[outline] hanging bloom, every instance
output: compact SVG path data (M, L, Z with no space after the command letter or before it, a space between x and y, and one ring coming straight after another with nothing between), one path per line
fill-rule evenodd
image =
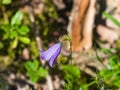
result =
M43 51L40 50L41 54L41 58L44 60L48 60L49 61L49 65L52 67L54 63L55 63L58 56L60 54L61 48L62 47L60 43L57 43L55 44L48 49L49 50Z

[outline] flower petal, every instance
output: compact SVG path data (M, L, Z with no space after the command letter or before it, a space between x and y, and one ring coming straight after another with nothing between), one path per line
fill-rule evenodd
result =
M58 49L54 55L53 54L49 61L49 65L52 67L54 63L55 63L58 56L60 54L61 48L58 48Z
M61 49L61 45L62 44L58 43L56 44L55 44L48 49L49 50L44 51L40 51L42 55L41 56L42 59L45 60L50 60L51 58L56 52L60 47Z

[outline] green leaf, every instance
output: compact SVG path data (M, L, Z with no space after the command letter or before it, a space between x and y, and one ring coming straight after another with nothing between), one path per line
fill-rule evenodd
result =
M8 39L10 34L8 33L10 32L8 32L4 34L3 38L4 40Z
M18 28L18 32L22 35L24 35L28 33L29 32L29 28L27 26L23 25L19 30Z
M11 33L10 31L10 39L12 39L16 37L17 37L18 33L16 31L12 31Z
M39 76L35 73L37 72L31 71L29 71L25 74L30 78L30 82L31 80L34 84L39 78Z
M24 64L26 65L24 65L27 70L27 71L32 73L33 70L34 72L34 66L32 62L29 61Z
M11 47L12 49L16 48L18 43L18 39L16 37L13 42L12 40Z
M66 65L62 66L62 69L65 71L66 75L67 76L72 78L73 77L80 78L80 72L79 68L78 68L74 66L69 65Z
M103 15L107 18L109 19L115 24L119 27L120 27L120 22L111 15L105 12L103 12Z
M119 81L120 77L118 74L113 81L113 84L116 86L120 88L120 79Z
M11 21L11 25L20 25L23 17L23 13L21 11L17 11L15 15L12 17Z
M0 48L1 50L4 46L4 45L1 41L0 43Z
M41 77L45 77L48 73L48 71L42 67L41 68L40 66L38 70L39 63L37 60L32 61L34 62L29 61L24 64L24 68L25 67L27 71L26 74L30 79L33 83L34 82L39 81L37 80Z
M36 83L38 81L39 77L40 76L32 75L31 74L30 79L33 83Z
M33 61L34 70L37 70L39 65L39 62L36 60Z
M111 74L113 74L112 70L102 70L100 71L100 75L102 78L103 76L106 81L108 79L111 78Z
M13 0L2 0L2 4L10 4L12 1Z
M19 39L22 43L26 44L30 44L30 39L26 37L19 37Z
M101 52L106 54L110 55L114 54L111 52L114 51L114 48L110 48L106 49L107 48L103 48L102 47Z
M119 63L120 59L118 55L114 55L110 57L108 62L109 62L110 69L117 69L120 65L120 61Z
M39 72L37 72L40 77L46 77L44 76L48 75L48 71L42 67L40 67L38 71Z
M1 27L5 32L9 32L12 27L10 24L5 25L7 24L1 26Z
M32 61L34 62L29 61L25 63L25 67L28 71L32 72L30 71L36 72L36 71L38 68L39 64L37 60Z

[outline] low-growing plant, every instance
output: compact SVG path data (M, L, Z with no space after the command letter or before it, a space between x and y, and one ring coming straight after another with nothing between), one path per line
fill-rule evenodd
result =
M32 61L34 62L30 61L27 61L24 65L24 66L26 70L26 74L30 79L30 81L34 83L38 81L41 77L46 77L44 76L48 75L48 71L44 68L41 66L39 66L39 62L36 60Z

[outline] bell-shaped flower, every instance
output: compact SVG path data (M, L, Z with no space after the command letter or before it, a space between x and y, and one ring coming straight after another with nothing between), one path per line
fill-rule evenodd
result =
M49 65L52 67L54 63L55 63L57 58L60 53L62 47L61 43L57 43L55 44L45 51L40 50L41 54L41 58L44 60L48 60L49 61Z

